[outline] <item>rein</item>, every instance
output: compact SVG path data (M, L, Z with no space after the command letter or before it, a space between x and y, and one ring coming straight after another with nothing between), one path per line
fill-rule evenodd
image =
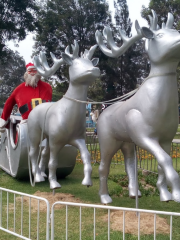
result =
M170 73L162 74L156 74L148 76L146 79L145 78L141 85L142 86L146 80L147 80L154 77L163 76L175 75L178 73L174 72L168 72Z
M115 103L110 103L117 100L120 100L117 102L120 102L127 99L128 98L135 94L142 86L147 80L154 77L163 76L176 75L176 72L169 72L171 73L161 74L157 74L151 75L144 79L144 80L140 86L134 90L117 98L112 99L107 101L102 102L98 102L92 101L93 102L83 101L76 99L68 97L65 95L63 95L63 97L69 100L70 100L81 103L88 104L103 104L110 105Z
M119 100L121 102L123 100L124 100L133 95L137 92L139 88L136 89L128 93L123 95L123 96L107 101L101 102L97 102L93 101L91 102L87 101L83 101L76 99L68 97L65 95L63 95L63 97L69 100L70 100L81 103L90 104L105 104L110 105L115 103L111 103L112 101Z

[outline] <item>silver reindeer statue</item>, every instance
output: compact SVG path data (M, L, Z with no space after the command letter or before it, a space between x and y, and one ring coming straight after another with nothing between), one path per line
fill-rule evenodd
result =
M66 143L77 147L80 151L81 157L84 164L84 178L82 182L83 185L92 186L91 175L92 169L90 155L86 147L85 139L86 125L86 104L77 101L87 101L87 92L88 88L100 74L99 68L95 67L99 61L97 58L91 59L95 50L97 45L93 46L89 51L86 49L83 55L82 53L80 58L78 55L79 51L79 47L76 41L74 45L72 45L73 50L73 54L70 54L69 47L66 48L65 53L62 53L62 57L59 61L52 53L51 55L55 64L50 69L49 67L44 53L40 53L40 57L35 57L34 62L40 74L45 77L49 77L56 72L60 65L65 63L69 65L69 87L64 97L55 103L44 103L36 107L30 114L28 120L28 130L30 142L30 157L32 165L32 172L35 174L36 164L39 150L39 146L41 139L41 134L43 130L44 138L47 138L47 143L44 151L43 152L43 158L49 158L49 162L48 166L49 170L49 175L50 189L60 188L61 186L57 181L56 175L57 161L57 156L59 151ZM37 166L36 176L35 176L36 182L45 180L41 173L41 169ZM43 167L43 163L41 163L41 167Z
M178 64L180 60L180 36L179 32L172 28L174 20L173 16L169 12L167 23L163 23L161 29L157 24L157 17L154 11L152 11L153 17L149 16L150 20L150 29L151 33L148 33L150 39L146 39L146 48L151 64L151 68L150 73L134 96L128 100L123 102L119 102L108 107L100 116L97 126L97 131L99 139L101 152L101 161L99 169L100 179L100 193L101 202L105 204L113 201L108 192L107 181L111 160L118 149L121 149L124 155L125 163L125 167L129 180L129 196L133 198L136 196L135 169L135 145L136 145L148 151L155 156L158 162L158 179L157 186L160 193L160 201L166 201L173 200L180 203L180 180L177 172L174 170L171 157L169 157L172 140L176 132L178 125L178 96L176 70ZM119 57L129 46L128 42L133 42L123 36L124 42L119 50L113 41L110 29L105 28L104 35L112 50L108 49L103 42L103 38L100 32L96 32L96 39L102 51L107 55L113 57ZM168 192L167 185L171 188L172 193ZM141 196L140 190L137 196Z

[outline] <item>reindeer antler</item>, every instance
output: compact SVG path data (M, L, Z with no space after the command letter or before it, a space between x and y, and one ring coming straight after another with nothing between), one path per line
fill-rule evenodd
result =
M90 50L85 49L84 53L81 53L81 57L91 60L94 53L98 45L96 44L89 49Z
M135 27L137 32L138 33L130 38L129 38L126 36L123 30L119 29L119 31L122 41L123 39L123 44L121 47L117 47L117 46L114 41L111 30L109 27L105 27L103 31L103 36L98 30L96 31L95 35L97 43L104 54L110 57L118 57L122 55L134 42L142 38L143 36L141 29L137 20L135 22ZM110 47L112 49L108 49L104 43L103 38L104 35L105 40L106 38L107 43Z
M71 46L73 50L73 54L70 53L70 49L68 45L67 48L66 46L65 53L73 59L78 58L79 48L79 46L76 40L74 40L74 46L72 43ZM96 44L89 49L90 50L85 49L84 53L81 53L81 57L86 58L90 60L91 60L92 57L97 47L97 44Z
M40 52L40 54L39 56L35 56L33 59L34 64L39 74L44 77L47 78L53 75L64 62L62 58L61 59L57 59L53 53L50 53L52 59L54 63L54 65L50 68L47 62L47 60L44 52ZM78 57L79 50L79 46L76 40L74 40L74 46L72 43L71 47L72 45L73 54L70 54L70 51L69 46L66 47L65 52L71 59L74 59Z
M79 50L79 46L76 40L74 40L74 46L72 43L71 45L73 52L73 54L70 53L70 49L69 46L66 47L65 52L67 55L73 59L78 58Z
M47 78L53 75L63 63L64 63L62 57L61 59L57 59L53 53L50 53L52 59L54 63L54 65L50 68L47 62L47 60L44 52L40 52L40 55L38 56L34 56L33 61L36 68L39 74L44 77Z

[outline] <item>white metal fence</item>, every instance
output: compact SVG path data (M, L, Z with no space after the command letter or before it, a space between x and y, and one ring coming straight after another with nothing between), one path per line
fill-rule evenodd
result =
M55 202L52 206L50 215L49 201L44 198L18 192L11 190L0 188L0 229L10 234L20 238L29 240L31 239L62 240L92 239L96 240L101 239L101 235L103 231L103 239L113 240L122 239L131 239L127 235L127 219L129 222L127 215L129 213L134 213L137 226L137 239L139 240L145 232L142 234L141 224L144 223L144 214L151 214L153 222L151 227L153 231L150 238L155 240L158 234L159 234L157 225L159 215L164 215L169 219L169 223L167 223L168 228L168 232L165 239L171 239L169 240L180 239L173 236L173 219L177 220L178 217L180 221L180 213L156 211L109 206L89 204L66 202ZM118 231L116 236L113 235L114 231L112 228L112 214L117 212L121 212L122 221L118 223L121 227L121 231ZM40 202L42 202L46 205L43 218L40 218ZM38 202L34 212L31 204L32 200ZM46 223L43 227L46 231L42 231L42 224ZM106 221L101 217L106 215ZM31 219L32 214L33 215L34 224ZM147 228L150 226L148 221ZM177 230L177 221L176 223L176 232ZM50 234L50 229L51 231L51 237ZM164 225L164 218L163 223Z
M51 240L55 240L55 228L54 219L57 212L55 212L55 208L57 205L61 205L65 206L66 211L65 218L60 220L59 225L61 225L63 221L64 223L65 221L65 236L59 235L59 238L56 237L56 239L67 239L65 240L71 239L87 239L82 236L82 225L84 224L82 221L82 208L92 208L93 210L93 221L89 223L89 224L93 225L92 230L92 238L90 238L95 240L97 238L96 229L96 225L99 220L96 219L96 212L98 209L102 209L107 210L107 223L103 223L108 225L107 226L107 236L102 239L106 239L110 240L111 238L111 212L114 211L122 211L123 222L122 231L122 237L116 239L121 239L126 240L125 225L126 212L132 212L136 213L138 221L137 222L137 229L138 233L137 235L137 239L140 240L141 235L140 228L143 218L141 221L141 213L146 213L155 215L154 216L154 226L153 237L152 239L156 240L156 224L157 214L160 215L165 215L170 217L169 232L169 238L170 240L174 239L173 236L173 217L180 217L180 213L167 212L159 211L154 211L150 210L126 208L109 206L98 205L88 204L77 203L63 202L57 202L52 205L51 212ZM76 222L73 222L74 226L78 221L79 223L79 234L78 238L76 237L74 232L72 233L70 239L68 234L70 229L69 226L70 225L68 217L68 210L70 206L77 207L79 208L79 216L78 220L76 217ZM87 221L88 221L86 217L85 219ZM115 239L117 238L112 238Z
M50 212L50 208L49 203L47 199L11 190L3 188L0 188L0 229L6 232L18 237L22 239L35 239L40 240L40 228L42 224L46 223L45 230L45 235L43 232L43 239L49 240L49 234ZM42 219L40 219L40 202L44 202L46 210L45 213L46 216L42 216ZM35 207L35 212L32 207L32 201L33 203L33 207Z

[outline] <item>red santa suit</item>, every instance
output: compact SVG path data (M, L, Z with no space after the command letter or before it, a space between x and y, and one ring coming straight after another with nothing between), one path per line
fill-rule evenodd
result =
M52 100L52 89L50 85L50 84L47 83L40 80L39 80L37 84L37 87L34 88L30 86L25 86L25 83L20 84L13 92L7 100L4 106L3 112L2 113L1 118L7 121L10 115L15 104L17 104L23 119L27 119L29 114L31 111L33 107L32 104L32 99L41 98L42 100L42 102L47 102ZM35 100L35 104L38 105L40 103L37 99L37 103Z

